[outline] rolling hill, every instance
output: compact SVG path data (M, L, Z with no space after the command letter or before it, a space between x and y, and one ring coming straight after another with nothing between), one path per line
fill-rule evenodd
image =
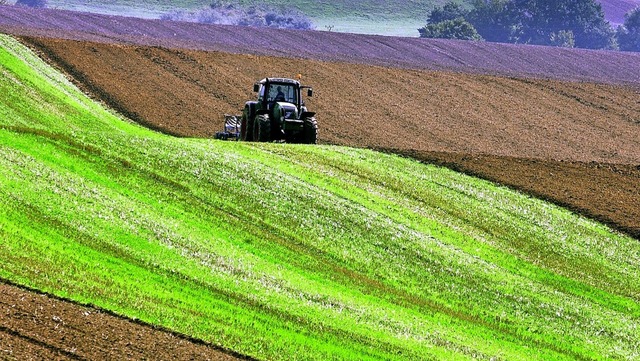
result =
M155 133L118 117L92 101L15 40L2 35L0 54L1 123L0 128L0 276L12 281L164 327L253 356L268 359L469 359L475 357L509 359L589 359L634 357L637 347L640 243L565 210L482 180L400 157L354 148L243 143L177 138Z
M244 6L250 6L259 3L267 4L288 9L298 9L311 19L318 30L332 29L331 31L395 35L418 37L417 29L422 26L430 9L445 2L441 0L392 1L365 0L347 1L342 0L326 1L310 1L306 0L286 1L278 0L262 1L240 0L232 2ZM93 0L89 1L67 0L49 0L50 6L59 9L90 12L113 15L133 16L145 18L157 18L172 11L181 10L193 11L208 7L213 1L199 0L161 1L138 1L122 0L106 2Z

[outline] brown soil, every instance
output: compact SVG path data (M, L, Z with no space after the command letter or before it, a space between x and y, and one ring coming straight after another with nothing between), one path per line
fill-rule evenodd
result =
M0 282L0 360L141 360L145 359L164 360L205 360L228 361L246 358L201 342L143 324L124 319L106 311L80 305L6 284Z
M625 164L640 164L640 103L638 90L621 86L509 78L491 76L395 69L372 66L259 56L92 43L64 40L25 38L91 92L123 113L152 128L180 136L210 137L222 127L222 113L239 113L246 100L253 98L252 83L266 75L291 77L298 73L304 74L304 83L315 86L316 96L307 100L309 108L318 112L322 142L359 146L379 147L532 158Z

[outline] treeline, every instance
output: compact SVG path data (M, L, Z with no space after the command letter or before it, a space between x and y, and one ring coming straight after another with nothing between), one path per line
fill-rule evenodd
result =
M624 24L614 30L610 23L605 19L601 5L594 0L473 0L471 9L464 8L456 2L450 1L443 6L434 8L430 13L426 25L419 29L420 37L472 40L484 40L494 42L544 45L596 49L606 49L632 51L640 51L640 6L626 14Z

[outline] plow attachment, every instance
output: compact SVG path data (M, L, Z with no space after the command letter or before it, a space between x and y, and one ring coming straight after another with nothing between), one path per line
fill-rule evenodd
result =
M238 140L240 137L240 133L241 121L242 115L233 115L225 114L224 131L215 133L215 139L228 140Z

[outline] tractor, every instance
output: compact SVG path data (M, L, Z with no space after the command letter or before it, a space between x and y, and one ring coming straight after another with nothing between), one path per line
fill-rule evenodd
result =
M317 144L318 127L314 112L308 111L301 96L302 89L307 89L307 97L312 97L313 89L308 86L302 86L298 80L282 78L266 78L254 84L253 91L257 93L257 100L246 102L240 122L239 136L240 140L261 142L284 141L288 143L294 143Z

